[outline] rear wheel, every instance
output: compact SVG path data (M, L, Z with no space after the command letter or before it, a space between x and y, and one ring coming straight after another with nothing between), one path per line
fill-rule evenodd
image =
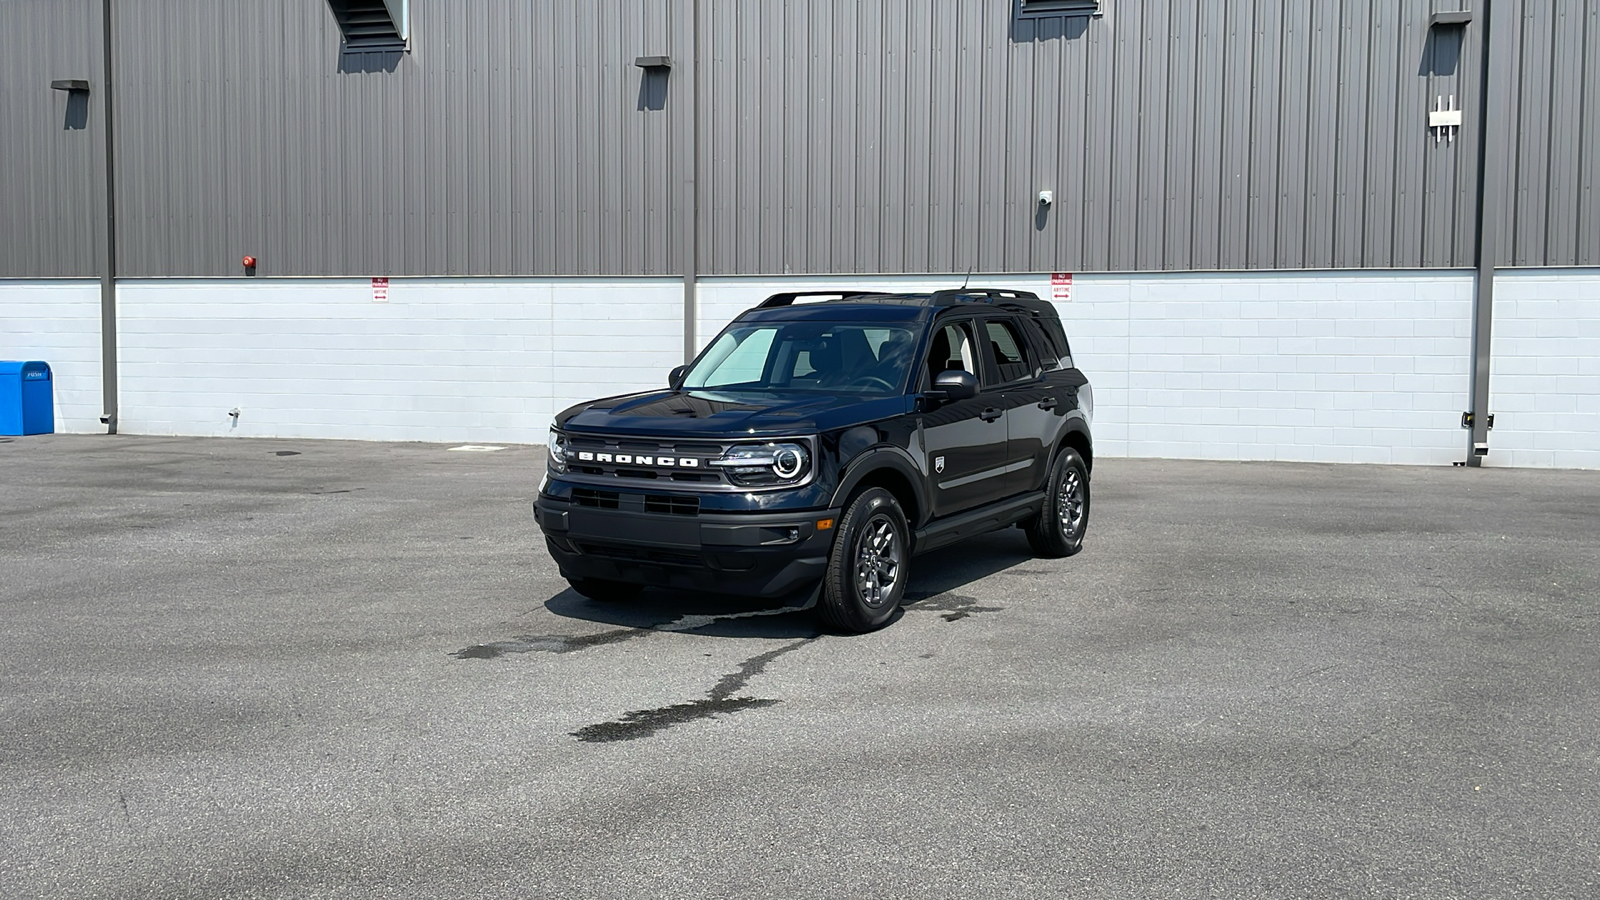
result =
M1026 535L1031 546L1038 555L1053 558L1071 556L1081 550L1087 527L1090 508L1090 491L1087 467L1077 451L1067 446L1058 454L1047 485L1046 504L1037 517L1026 525Z
M900 607L909 573L909 529L902 509L892 494L883 488L871 488L854 499L841 518L818 604L820 617L833 628L852 633L863 633L885 626Z
M581 579L567 578L573 590L586 597L600 602L617 602L631 600L637 597L644 589L644 585L601 579Z

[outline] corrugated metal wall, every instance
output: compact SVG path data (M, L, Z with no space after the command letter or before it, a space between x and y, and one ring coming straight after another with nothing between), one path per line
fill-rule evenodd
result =
M0 277L94 277L99 270L104 218L101 25L99 0L0 0ZM59 79L87 79L92 83L89 94L51 90L50 83Z
M387 274L399 275L644 274L682 271L682 168L690 144L687 70L644 85L634 58L652 53L687 57L690 20L683 0L412 2L412 52L341 60L338 26L322 0L259 0L245 4L202 0L118 0L117 9L123 274L129 276L239 274L241 255L258 256L260 275Z
M705 193L713 210L709 266L715 272L1025 271L1467 266L1473 262L1476 143L1435 144L1425 120L1435 96L1452 96L1476 115L1480 44L1455 32L1430 35L1431 0L1283 3L1279 0L1107 0L1100 19L1017 19L1010 0L767 3L709 0L708 138L716 160ZM1035 201L1040 190L1054 191L1054 205L1042 212Z
M1494 0L1494 53L1508 52L1518 81L1494 86L1493 102L1507 110L1504 128L1491 133L1491 157L1505 160L1508 177L1497 182L1503 192L1490 202L1500 211L1498 264L1515 266L1600 265L1600 3L1595 0Z
M1483 16L1461 30L1428 28L1430 12L1459 9L1465 0L1106 0L1100 19L1017 19L1013 0L702 0L701 269L704 273L1011 272L1472 266ZM668 275L686 270L692 162L692 0L413 0L411 54L340 61L338 29L322 0L117 0L120 252L123 276L236 275L243 254L260 257L260 275ZM1513 52L1517 82L1494 86L1508 123L1492 136L1510 171L1498 200L1501 263L1600 265L1600 7L1591 0L1495 0L1495 53ZM93 274L98 230L97 110L80 132L60 128L65 96L48 90L50 77L97 77L98 3L93 0L0 0L0 277ZM1425 119L1436 98L1454 96L1466 123L1455 143L1435 144ZM647 76L632 60L657 53L674 57L672 74ZM1048 188L1056 202L1042 213L1034 197Z

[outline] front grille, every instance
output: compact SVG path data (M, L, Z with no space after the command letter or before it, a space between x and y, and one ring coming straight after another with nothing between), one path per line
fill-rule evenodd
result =
M581 554L617 560L680 566L703 566L703 560L699 554L691 551L670 550L633 546L572 542Z
M696 516L699 512L699 498L694 496L672 495L646 495L644 499L644 506L646 512L691 516Z
M604 509L619 509L621 505L621 496L618 492L579 487L574 487L572 493L572 501L579 506Z
M648 485L682 485L687 489L724 492L761 489L766 486L746 480L734 485L723 466L712 465L736 444L762 441L768 438L732 439L725 441L684 440L617 435L568 433L567 472L581 480L596 485L631 485L636 490L646 490ZM803 442L809 446L815 463L818 448L814 440L801 436L772 439ZM628 495L624 494L624 508L628 508ZM661 458L670 461L665 465L660 463ZM640 457L650 460L641 464Z
M657 494L645 495L578 486L572 489L571 500L574 505L593 509L620 510L684 516L698 516L700 508L699 497L692 495Z
M703 441L678 441L670 439L596 435L576 433L569 435L570 452L568 466L571 473L609 481L613 479L634 482L670 482L731 488L722 471L709 463L724 454L727 444ZM660 459L669 459L670 465L659 464ZM641 456L651 462L640 464Z

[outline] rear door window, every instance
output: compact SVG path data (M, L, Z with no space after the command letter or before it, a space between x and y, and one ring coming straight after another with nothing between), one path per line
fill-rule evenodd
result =
M1030 317L1020 318L1023 329L1031 339L1036 352L1042 354L1041 365L1047 369L1054 369L1060 360L1051 340L1037 321Z
M1004 384L1028 378L1033 374L1033 366L1027 350L1027 344L1015 322L1008 319L989 319L984 324L985 345L991 364L985 373L985 384Z

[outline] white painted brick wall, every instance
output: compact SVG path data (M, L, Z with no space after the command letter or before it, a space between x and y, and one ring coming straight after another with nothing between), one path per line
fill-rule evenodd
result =
M101 401L100 285L98 281L64 280L0 281L0 360L43 360L52 368L55 430L64 433L99 433L105 430L99 421Z
M1277 273L1078 275L1070 303L1057 304L1073 342L1075 359L1096 386L1096 452L1113 455L1224 459L1445 464L1465 456L1459 421L1469 387L1472 280L1467 273L1399 273L1299 272Z
M1070 302L1058 303L1078 364L1091 378L1096 397L1095 448L1099 454L1196 458L1445 464L1464 457L1465 438L1458 425L1469 387L1472 279L1468 273L1314 273L1075 275ZM703 346L724 323L771 292L858 287L886 290L922 290L953 286L948 279L835 277L798 279L709 279L702 284L698 339ZM1002 279L975 275L973 284L1020 288L1051 296L1048 275Z
M122 429L130 433L328 437L410 440L542 442L550 416L573 402L660 385L681 358L682 283L675 279L395 279L387 303L373 303L369 280L244 280L126 282L121 286ZM1315 273L1076 275L1071 302L1058 303L1078 361L1095 386L1097 453L1112 455L1445 464L1465 456L1458 415L1467 405L1472 283L1468 273ZM1600 466L1600 269L1504 272L1497 295L1491 465ZM80 281L0 282L0 358L44 358L55 368L58 430L99 431L99 284ZM730 319L775 291L852 287L917 291L955 286L948 277L707 278L700 285L696 339L702 347ZM972 283L1050 292L1048 275L1000 278L975 275ZM236 406L243 411L237 426L225 414Z
M1503 270L1497 274L1494 312L1489 409L1496 418L1486 465L1600 468L1600 268L1569 269Z
M553 414L573 402L657 385L681 358L681 281L391 279L387 303L374 303L370 280L242 280L124 282L119 295L121 358L121 430L127 433L349 438L386 440L543 442ZM226 414L235 407L242 411L236 424Z

